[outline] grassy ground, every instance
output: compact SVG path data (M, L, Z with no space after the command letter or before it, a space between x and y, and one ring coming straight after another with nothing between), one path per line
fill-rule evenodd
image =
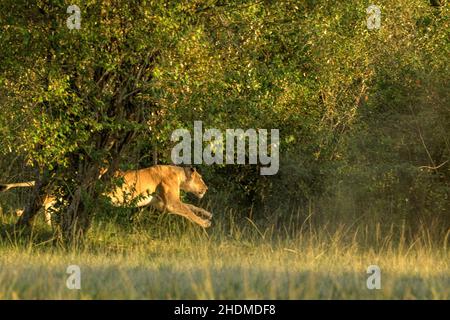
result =
M10 216L2 216L2 236L0 240L0 299L241 299L450 299L450 272L448 250L448 232L436 237L426 228L409 237L404 227L356 224L314 227L307 218L295 228L259 227L250 220L230 214L221 218L206 232L178 217L163 215L150 218L137 218L133 224L121 228L117 223L96 221L85 247L66 251L48 242L49 230L38 222L32 234L14 236L10 229L12 220ZM67 267L74 264L81 267L81 290L70 290L66 287ZM376 264L381 268L381 290L367 290L367 266Z

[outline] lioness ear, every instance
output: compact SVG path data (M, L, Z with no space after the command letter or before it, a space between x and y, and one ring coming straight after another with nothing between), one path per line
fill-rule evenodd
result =
M188 167L184 167L184 171L187 179L190 179L191 178L191 174L192 174L194 169L194 171L196 170L192 167L186 166Z

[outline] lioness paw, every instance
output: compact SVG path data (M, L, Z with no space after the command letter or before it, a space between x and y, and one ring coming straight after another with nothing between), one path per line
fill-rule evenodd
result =
M204 228L207 228L211 226L211 221L209 220L203 220L200 225Z

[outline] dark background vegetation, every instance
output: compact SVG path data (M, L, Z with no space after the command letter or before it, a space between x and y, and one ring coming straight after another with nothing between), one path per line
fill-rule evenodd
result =
M0 5L0 181L11 182L33 179L39 182L33 192L23 190L2 194L0 199L4 214L12 213L14 208L28 204L25 216L31 217L40 205L40 195L50 191L63 196L61 227L66 238L82 235L87 230L103 185L96 182L99 168L106 163L112 168L134 168L170 163L170 133L177 128L192 129L194 120L202 120L204 128L279 128L281 140L279 173L274 176L261 176L257 166L199 166L210 189L204 202L215 214L215 220L232 211L238 216L281 228L293 219L299 224L306 219L317 225L350 224L358 221L407 228L412 235L419 227L428 226L440 237L450 228L450 189L449 8L446 2L420 0L376 1L382 12L381 29L369 31L366 25L368 1L182 1L80 1L81 30L68 30L66 7L73 1L54 0L42 1L3 0Z

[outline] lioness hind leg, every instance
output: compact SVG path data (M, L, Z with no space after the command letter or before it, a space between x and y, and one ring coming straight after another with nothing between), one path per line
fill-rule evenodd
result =
M45 223L51 226L52 225L51 220L51 216L50 212L47 207L44 207L44 217ZM15 213L17 217L21 217L23 214L24 213L24 209L19 209L15 211Z
M44 201L44 215L45 223L50 226L52 226L52 222L51 211L52 207L56 204L56 201L51 198L46 198Z
M47 225L52 226L52 222L51 215L50 211L46 208L44 208L44 218L45 222Z
M187 206L194 212L196 212L208 218L208 219L212 219L213 215L213 214L199 207L197 207L191 204L183 203Z

